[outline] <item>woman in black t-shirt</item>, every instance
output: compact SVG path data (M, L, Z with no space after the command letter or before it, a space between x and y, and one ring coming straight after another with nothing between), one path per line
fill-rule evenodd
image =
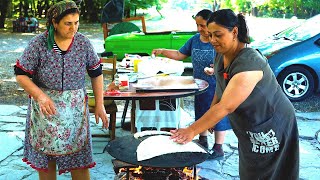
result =
M274 75L265 58L257 50L250 48L246 48L246 44L249 43L248 29L243 14L236 15L231 9L223 9L213 13L207 22L210 38L210 42L213 46L218 54L215 59L214 68L217 84L214 98L210 109L197 121L187 128L170 131L174 134L170 137L175 141L183 144L192 140L194 136L218 123L224 116L228 115L232 127L239 141L239 170L241 179L299 179L299 138L296 119L294 109L292 105L280 88Z

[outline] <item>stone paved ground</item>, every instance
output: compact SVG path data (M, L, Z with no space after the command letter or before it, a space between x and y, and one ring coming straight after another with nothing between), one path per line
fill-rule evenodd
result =
M16 179L31 180L38 179L37 172L21 161L22 158L24 133L26 110L26 106L4 105L0 105L0 180L11 180ZM311 180L316 180L320 179L320 145L319 143L320 139L319 135L320 129L320 115L319 111L314 113L297 113L298 121L298 125L300 132L300 179ZM228 131L224 148L226 154L224 159L219 161L215 160L208 160L198 165L199 175L211 180L239 179L238 170L238 159L237 140L232 131ZM103 149L107 143L107 139L99 138L93 138L93 148L94 158L97 164L96 166L90 170L91 174L91 179L96 180L109 180L114 179L115 175L111 161L112 157L107 153L102 153ZM91 125L92 133L97 133L102 131L100 125L96 125L92 120ZM119 128L117 128L116 133L117 137L127 135L130 133ZM58 180L64 180L71 179L70 173L58 176ZM120 117L124 106L120 105L117 117ZM117 118L117 126L120 126L120 118ZM127 120L130 115L131 114L127 114ZM191 110L190 114L194 114Z

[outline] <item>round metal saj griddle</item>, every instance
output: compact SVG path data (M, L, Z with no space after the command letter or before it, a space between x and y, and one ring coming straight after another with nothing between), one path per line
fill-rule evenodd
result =
M137 139L134 138L132 134L127 136L119 137L114 140L110 141L107 146L107 151L110 155L119 160L130 164L151 167L167 168L184 167L188 167L193 166L200 163L204 161L208 158L209 154L208 153L186 152L181 152L166 154L142 161L137 161L137 153L136 151L139 144L145 139L150 136L147 136Z

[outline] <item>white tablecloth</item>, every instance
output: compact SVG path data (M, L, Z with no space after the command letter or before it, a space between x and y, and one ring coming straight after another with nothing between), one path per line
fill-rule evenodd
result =
M155 101L156 106L156 110L141 110L140 107L140 101L136 99L136 123L135 125L137 129L137 132L141 132L143 127L144 128L155 128L152 130L156 130L160 131L162 127L163 128L181 128L189 126L190 124L194 122L194 118L191 117L181 106L180 100L182 99L177 98L176 100L175 98L175 103L176 107L172 107L174 106L167 103L167 102L162 102L158 100ZM164 104L165 103L168 107L172 108L172 111L166 111L160 110L160 103Z

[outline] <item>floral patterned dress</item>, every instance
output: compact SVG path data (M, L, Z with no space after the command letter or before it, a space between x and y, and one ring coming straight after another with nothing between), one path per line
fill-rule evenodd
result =
M78 120L72 117L78 117L79 123L83 125L82 129L75 130L68 128L68 124L62 131L57 131L56 127L61 126L60 122L56 121L54 127L48 130L61 139L66 139L70 137L71 133L75 133L83 130L85 142L74 146L82 147L72 151L71 144L67 145L61 143L56 146L64 146L71 151L62 155L49 155L40 150L49 145L53 146L52 142L34 142L33 139L36 133L31 131L35 124L34 114L38 114L34 110L36 106L31 106L33 100L30 96L27 116L24 146L24 156L23 160L33 168L42 171L48 171L48 161L55 160L59 170L59 174L67 172L71 170L85 168L90 168L95 166L92 156L92 144L88 120L87 122L82 119L89 119L89 112L87 107L85 87L85 73L100 68L100 60L90 42L85 36L80 33L76 33L70 46L64 55L60 54L54 49L47 49L47 31L36 36L30 41L23 54L16 62L15 71L24 71L32 78L33 82L48 93L52 97L49 93L59 93L64 94L65 98L70 100L70 106L83 105L78 107L78 111L68 112L61 110L63 116L70 117L76 122ZM63 107L63 101L59 106L54 99L57 107ZM70 93L74 95L70 98ZM78 116L74 115L78 113ZM50 122L54 120L49 120Z

